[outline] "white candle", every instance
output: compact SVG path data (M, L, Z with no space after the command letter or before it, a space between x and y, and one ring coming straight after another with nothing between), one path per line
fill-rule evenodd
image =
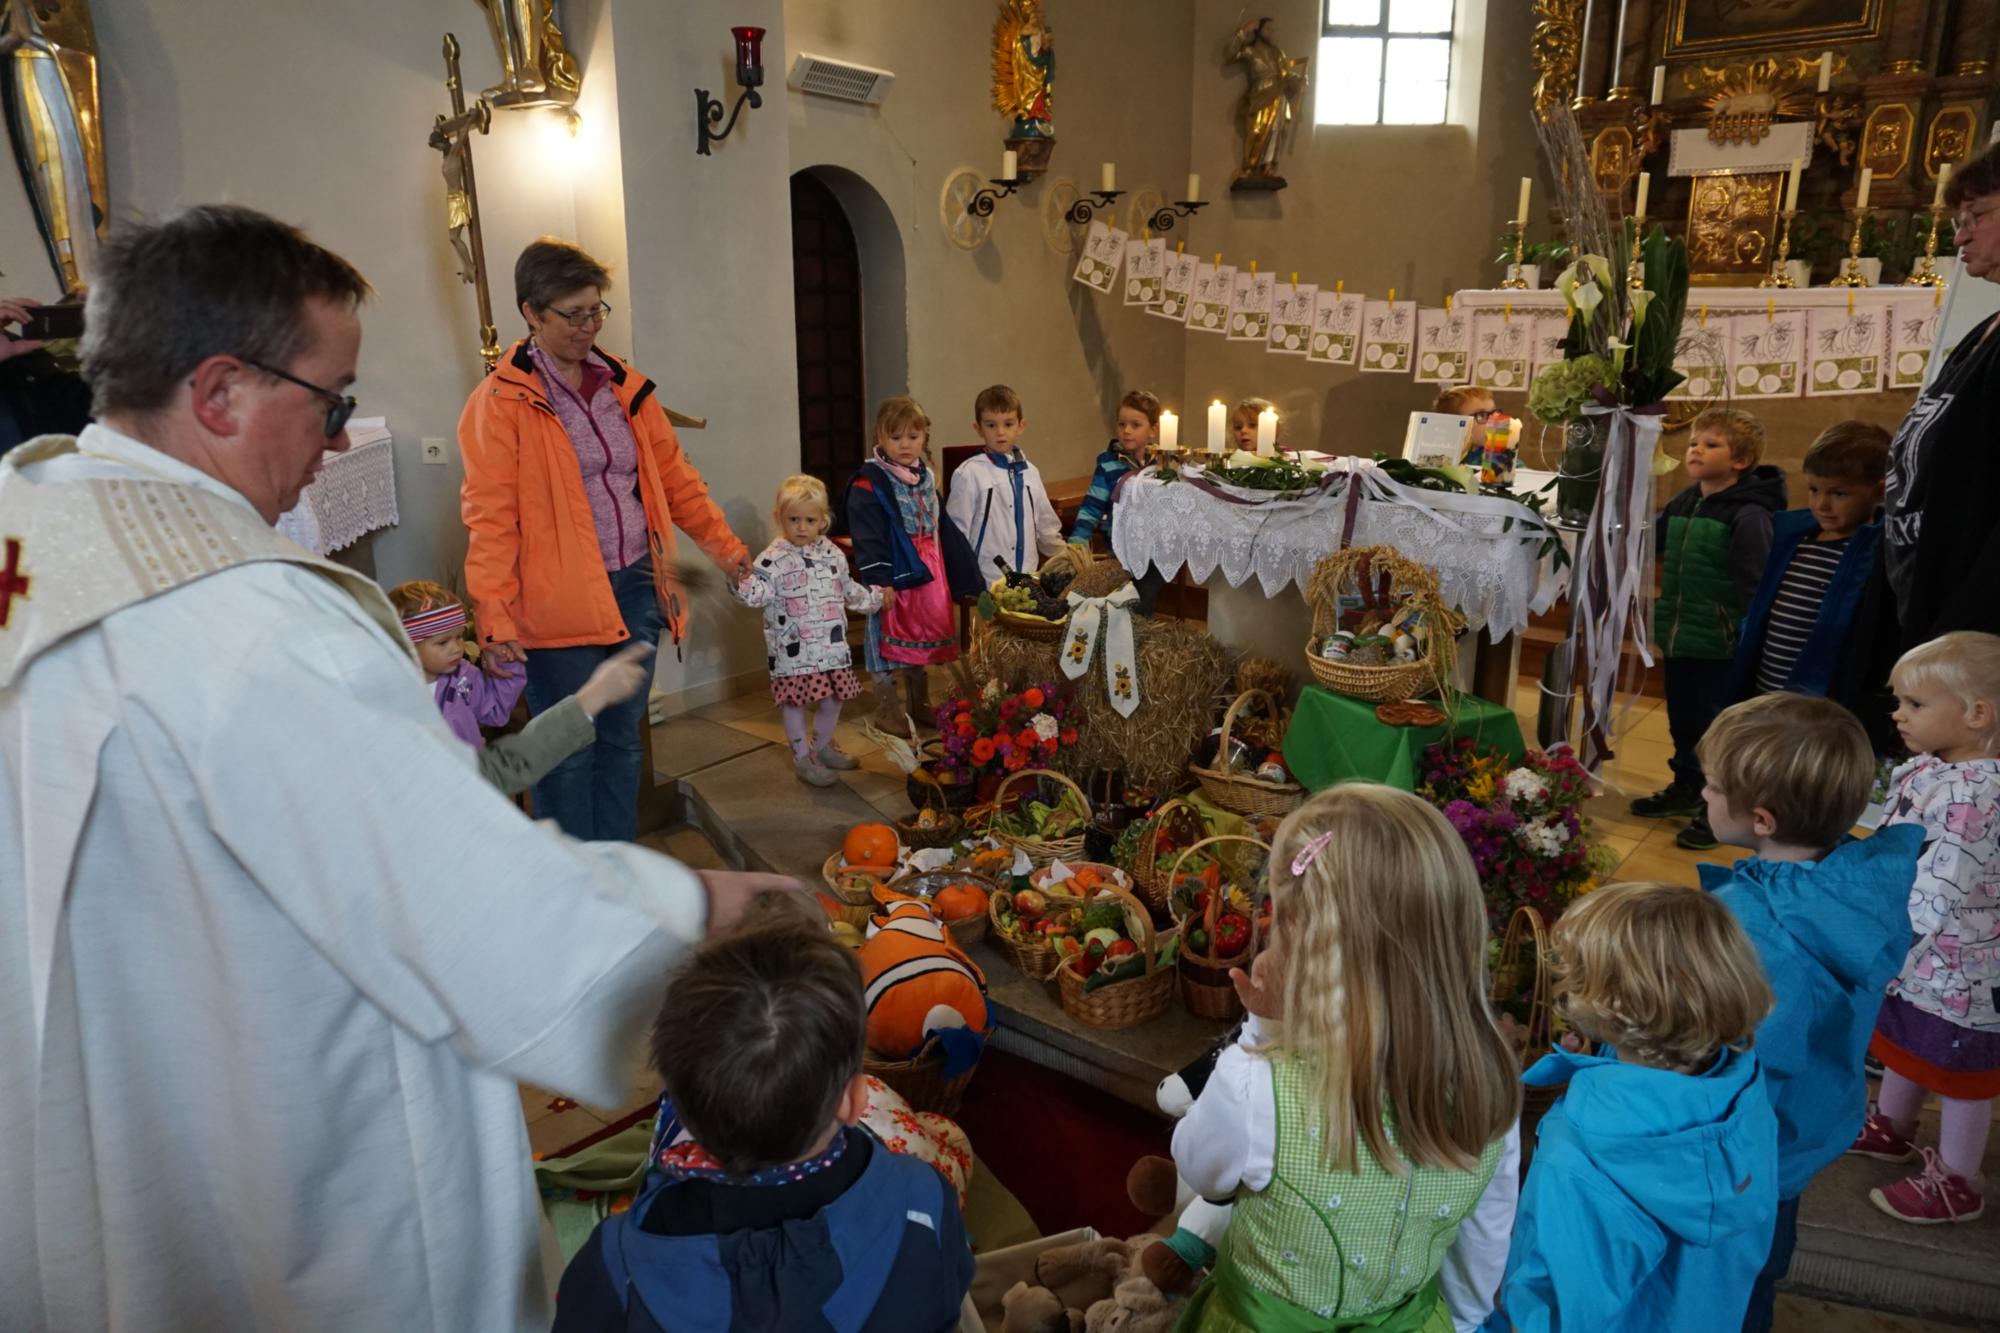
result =
M1199 201L1200 197L1199 193L1200 179L1199 175L1191 172L1187 179L1186 193L1182 202L1190 202Z
M1855 206L1856 210L1865 210L1868 204L1872 181L1872 169L1864 167L1861 171Z
M1170 453L1178 448L1178 415L1170 410L1162 409L1159 421L1159 448Z
M1113 192L1115 188L1115 164L1111 162L1104 162L1101 167L1101 192Z
M1531 194L1532 178L1524 176L1521 181L1517 210L1515 220L1525 226L1528 218L1528 212Z
M1646 206L1648 198L1650 178L1650 173L1642 171L1638 174L1636 200L1634 214L1636 220L1643 220L1646 215Z
M1651 103L1656 106L1664 100L1666 72L1666 65L1656 65L1653 70L1651 93Z
M1221 401L1217 400L1212 402L1208 411L1207 452L1213 455L1220 455L1225 452L1224 442L1227 420L1227 410Z
M1939 167L1933 203L1933 207L1940 208L1944 207L1946 190L1952 166L1948 163L1942 163Z
M1793 159L1791 166L1784 207L1786 213L1796 212L1801 179L1802 163L1801 159Z
M1016 178L1017 164L1017 153L1012 149L1003 151L1002 168L1000 179L1010 181Z
M1266 408L1260 412L1257 419L1256 436L1256 454L1261 457L1270 457L1275 455L1275 445L1278 421L1278 416L1274 408Z
M1824 50L1819 60L1817 91L1821 93L1829 92L1833 66L1833 52L1829 50Z

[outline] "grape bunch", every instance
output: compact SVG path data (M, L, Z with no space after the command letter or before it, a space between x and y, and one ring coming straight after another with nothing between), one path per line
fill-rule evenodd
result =
M995 557L1004 578L996 582L990 590L996 607L1002 611L1056 620L1064 619L1070 613L1065 594L1074 577L1072 570L1060 569L1037 574L1026 573L1010 568L1003 558Z

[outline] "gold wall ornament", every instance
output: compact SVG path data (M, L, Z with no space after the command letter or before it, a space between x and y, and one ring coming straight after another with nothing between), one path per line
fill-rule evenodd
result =
M1870 41L1882 35L1887 0L1672 0L1666 24L1666 60L1816 43L1822 46L1838 43Z
M1532 15L1534 24L1531 40L1531 59L1536 75L1534 102L1537 118L1546 121L1552 109L1567 104L1576 86L1581 53L1583 3L1579 0L1534 0Z
M1886 103L1873 108L1868 114L1861 137L1860 165L1882 178L1899 176L1908 168L1915 136L1915 113L1910 105L1903 103Z
M1966 77L1982 77L1989 73L1991 66L1989 60L1979 59L1961 61L1952 71L1953 76Z
M459 59L462 50L454 34L444 35L442 52L447 74L446 83L453 114L437 116L427 142L443 156L442 170L446 189L447 236L459 258L461 279L475 288L480 324L480 355L489 374L496 365L501 352L492 312L470 138L474 132L485 133L490 129L491 107L483 95L470 108L466 108Z
M1681 80L1694 95L1739 92L1755 88L1778 90L1792 88L1810 90L1817 88L1820 62L1819 52L1809 56L1765 57L1720 64L1702 64L1683 71ZM1851 63L1845 55L1835 54L1832 73L1840 75L1852 72Z
M1927 130L1923 159L1923 172L1926 179L1936 181L1941 163L1961 163L1970 155L1978 122L1978 107L1969 103L1949 103L1935 114Z
M1899 59L1888 62L1885 68L1885 73L1893 75L1904 75L1921 74L1924 68L1921 61L1910 59Z
M64 295L77 294L87 285L109 218L108 190L98 80L96 43L87 0L0 0L0 96L5 98L9 133L33 212Z
M1753 286L1768 270L1777 225L1784 174L1775 172L1693 177L1687 227L1690 281L1697 285Z
M1638 170L1634 152L1634 137L1630 126L1615 124L1600 130L1591 142L1590 159L1592 176L1600 192L1613 195L1621 194L1627 182L1635 177Z
M1816 99L1814 139L1835 155L1842 168L1852 167L1858 147L1857 135L1862 123L1862 111L1858 100L1853 94L1820 94Z
M1818 65L1817 59L1764 57L1722 66L1703 66L1684 77L1687 85L1698 94L1706 92L1705 104L1709 112L1708 138L1716 144L1755 144L1767 137L1772 127L1780 118L1803 118L1814 113Z
M475 0L485 13L501 67L502 80L481 95L497 110L549 106L573 107L580 92L580 74L554 15L554 0Z

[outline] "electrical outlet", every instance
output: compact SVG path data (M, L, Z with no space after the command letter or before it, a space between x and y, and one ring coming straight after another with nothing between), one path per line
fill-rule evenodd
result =
M421 442L423 463L434 465L443 465L447 458L447 439L439 437L424 437Z

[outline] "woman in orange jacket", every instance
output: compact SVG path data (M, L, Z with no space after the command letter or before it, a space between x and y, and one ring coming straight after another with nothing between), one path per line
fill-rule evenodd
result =
M604 658L633 642L655 643L664 627L680 642L685 599L673 577L677 526L736 579L747 568L749 555L684 454L649 381L592 343L610 308L600 299L610 280L605 268L575 245L547 238L528 245L515 264L516 298L530 331L470 395L457 431L465 468L460 507L469 535L465 574L481 640L500 662L526 660L528 706L537 715L575 692ZM647 706L644 692L597 717L598 739L534 786L535 810L581 840L631 840L644 753L639 728Z

